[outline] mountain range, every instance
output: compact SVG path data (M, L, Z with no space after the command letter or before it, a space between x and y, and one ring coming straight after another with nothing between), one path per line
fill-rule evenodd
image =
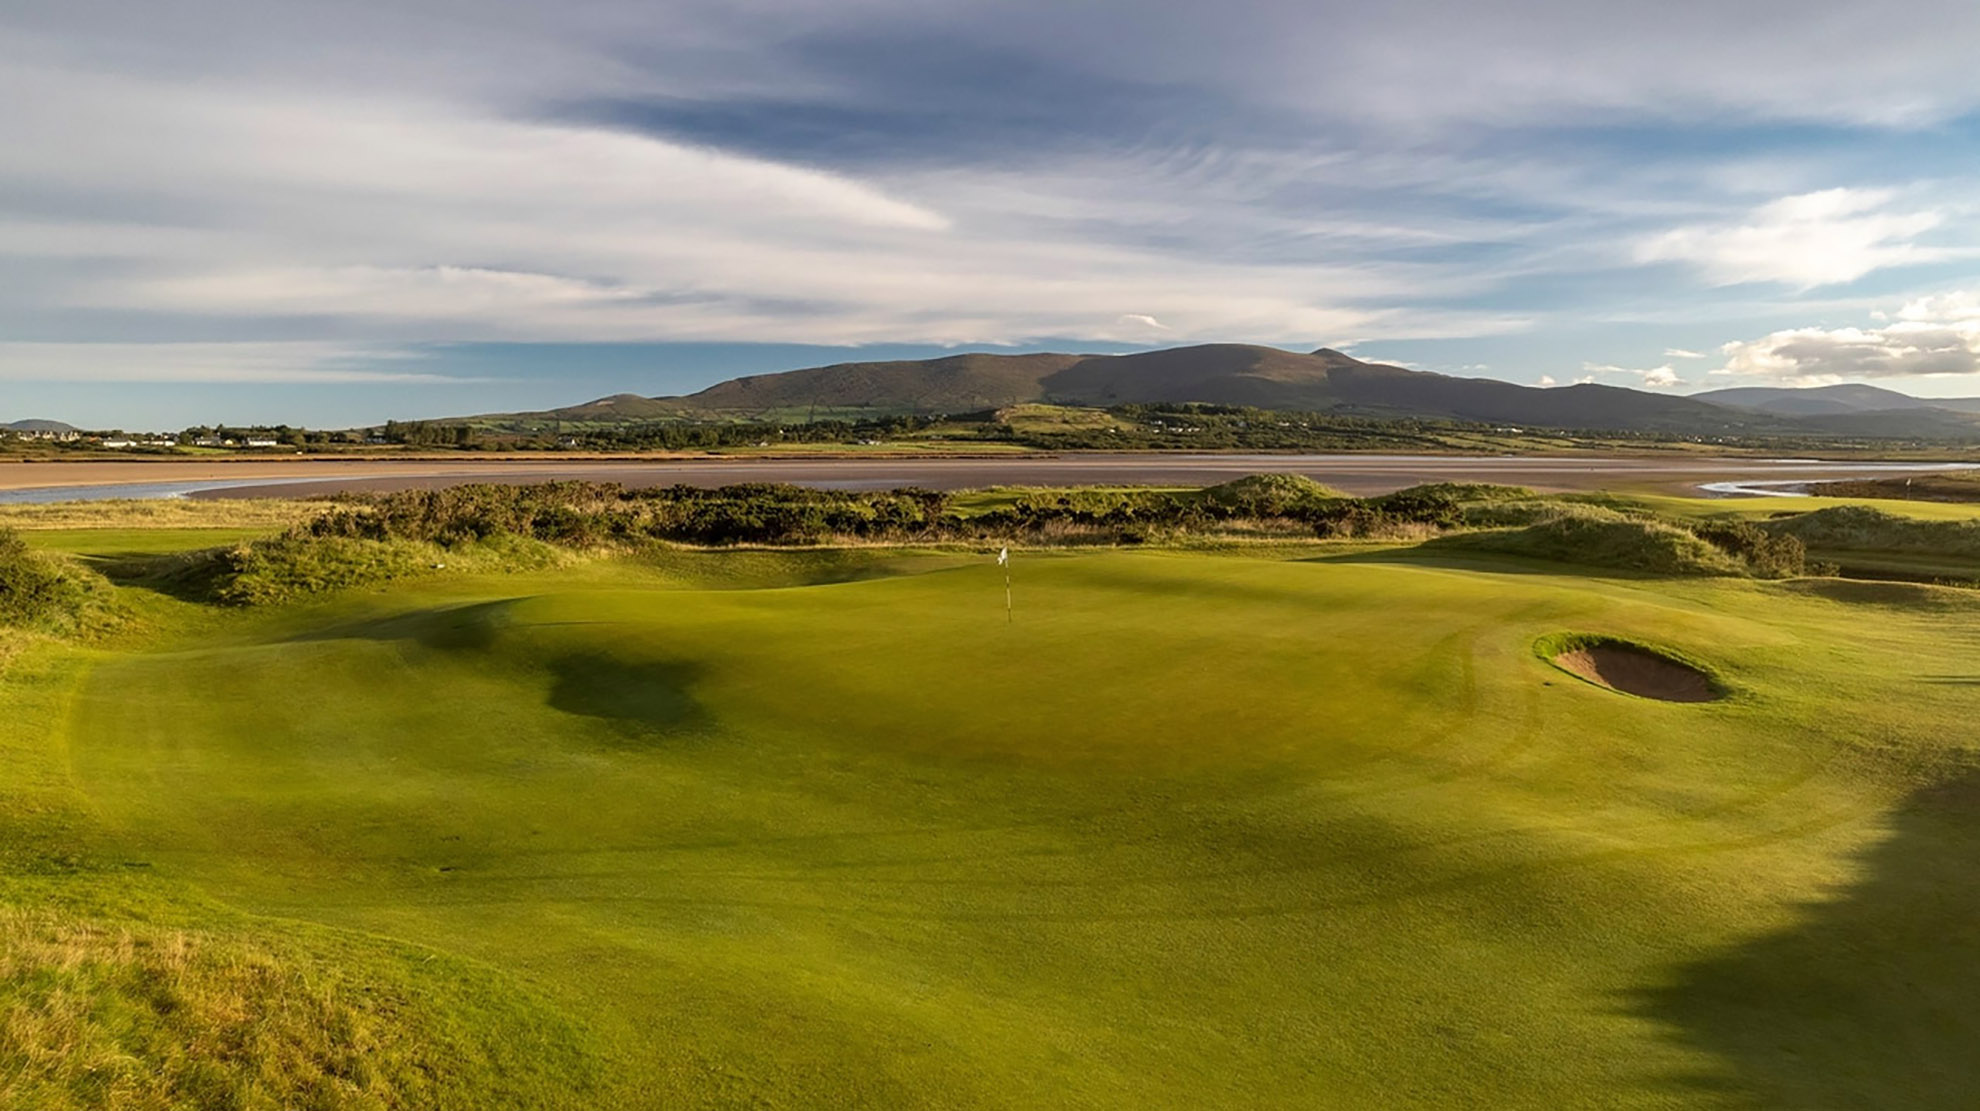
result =
M1595 384L1540 388L1486 378L1459 377L1360 360L1326 347L1309 353L1245 344L1212 344L1116 355L970 353L925 360L847 363L735 378L685 396L651 397L623 394L561 409L472 418L479 422L710 420L800 420L817 417L961 414L1032 402L1104 408L1129 403L1201 403L1384 418L1434 418L1519 426L1683 435L1813 435L1915 438L1980 438L1980 399L1925 400L1871 386L1720 390L1687 397Z
M1911 411L1930 409L1980 414L1980 398L1918 398L1893 390L1857 383L1849 383L1809 388L1745 387L1701 392L1690 396L1694 399L1732 407L1789 416L1820 416L1853 413Z

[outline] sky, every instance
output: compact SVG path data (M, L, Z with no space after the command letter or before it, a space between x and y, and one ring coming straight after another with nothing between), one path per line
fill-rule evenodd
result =
M255 421L315 427L570 404L611 393L685 393L735 375L840 361L984 350L1124 351L1197 342L1259 342L1543 386L1588 380L1665 391L1866 381L1928 396L1980 395L1980 5L1968 0L1671 0L1652 6L1561 0L1191 0L58 0L8 0L0 17L0 421L38 416L127 430Z

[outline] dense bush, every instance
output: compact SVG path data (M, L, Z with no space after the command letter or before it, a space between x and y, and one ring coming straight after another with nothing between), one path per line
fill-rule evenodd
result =
M1743 561L1750 573L1763 578L1784 578L1798 576L1806 572L1806 547L1801 539L1791 534L1771 532L1759 526L1740 520L1706 522L1692 526L1692 531L1703 540Z
M616 485L572 482L528 486L466 485L434 490L414 490L358 499L304 526L310 536L361 539L406 539L449 545L512 534L575 548L650 538L711 545L747 543L782 544L814 542L834 536L907 540L923 534L940 534L949 526L947 495L915 489L868 493L817 490L781 484L747 484L711 489L683 486L632 491Z
M68 622L74 619L83 603L87 592L79 579L53 560L29 549L19 535L11 530L0 529L0 625L31 626Z

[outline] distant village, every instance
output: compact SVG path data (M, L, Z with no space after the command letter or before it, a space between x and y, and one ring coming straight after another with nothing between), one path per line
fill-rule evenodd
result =
M33 445L81 449L176 451L188 449L229 450L303 451L313 448L391 443L387 439L371 430L326 432L281 426L244 428L196 427L173 433L129 433L122 430L86 430L53 421L24 421L0 425L0 447L10 444L23 447Z

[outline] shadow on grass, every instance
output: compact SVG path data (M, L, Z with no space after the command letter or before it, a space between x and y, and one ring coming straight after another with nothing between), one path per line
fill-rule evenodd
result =
M219 578L224 569L222 557L228 548L221 547L174 553L124 552L97 552L78 556L81 562L117 586L146 590L184 602L209 603L214 601Z
M510 623L510 612L518 600L504 599L494 601L424 610L314 630L291 638L297 642L338 640L410 641L424 648L445 652L485 650L494 645L504 627Z
M1980 768L1915 793L1890 815L1888 837L1862 855L1862 878L1832 899L1808 906L1799 924L1675 970L1670 984L1643 991L1633 1001L1635 1011L1667 1025L1682 1044L1711 1053L1725 1064L1723 1075L1673 1077L1673 1084L1693 1095L1715 1094L1749 1106L1805 1109L1856 1108L1972 1108L1980 1097L1980 883L1975 882L1974 862L1980 858Z
M713 724L712 716L690 690L703 671L697 663L621 656L604 651L575 651L524 641L518 652L498 653L470 666L515 667L524 673L547 670L552 683L545 703L556 711L613 722L629 740L706 732ZM314 631L293 638L298 641L353 640L408 642L428 651L453 655L490 652L513 622L512 612L517 600L505 599L395 615ZM571 623L530 626L538 629Z
M580 654L555 659L550 665L553 682L547 703L553 708L568 713L612 721L629 739L702 733L712 725L712 716L690 691L701 671L696 665L682 662L633 661L603 654Z
M1485 552L1433 540L1406 547L1391 547L1313 556L1299 561L1312 563L1373 564L1421 567L1437 569L1553 577L1571 576L1608 579L1646 581L1688 577L1651 574L1633 570L1547 560L1537 558Z

